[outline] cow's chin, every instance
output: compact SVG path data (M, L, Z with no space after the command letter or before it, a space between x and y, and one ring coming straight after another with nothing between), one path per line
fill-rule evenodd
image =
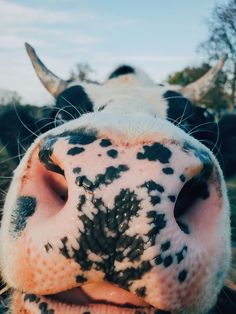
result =
M80 287L57 293L45 296L41 296L33 294L25 293L15 292L12 301L13 314L22 313L36 314L40 313L55 314L83 314L87 313L100 314L135 314L139 313L152 314L156 313L157 309L155 309L139 297L125 290L105 282L103 283L97 283L85 284Z

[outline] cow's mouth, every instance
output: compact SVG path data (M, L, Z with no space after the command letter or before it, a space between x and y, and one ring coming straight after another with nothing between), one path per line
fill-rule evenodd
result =
M76 288L61 292L52 295L48 295L47 298L63 303L70 305L80 305L99 304L103 304L116 306L130 308L149 307L149 305L140 298L133 294L125 290L118 287L112 285L108 283L97 284L90 283L92 284L86 284L81 287Z
M37 308L41 308L43 306L47 309L48 313L59 313L57 314L65 313L72 314L87 313L87 312L96 314L115 313L133 314L138 313L152 314L157 310L155 309L138 296L118 287L112 285L108 283L105 282L101 283L96 283L86 284L82 286L54 294L43 296L37 296L33 294L24 294L24 300L27 308L28 306Z

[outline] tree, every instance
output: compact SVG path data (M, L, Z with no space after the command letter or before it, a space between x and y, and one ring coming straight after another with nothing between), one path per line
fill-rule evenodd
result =
M81 63L77 63L75 69L71 71L70 76L68 81L72 82L73 81L79 80L80 81L91 81L89 77L91 73L95 72L94 71L88 63L79 62Z
M228 54L227 69L227 75L226 86L230 93L230 103L228 108L230 112L233 110L236 104L236 0L230 0L227 4L216 5L213 11L212 15L208 21L209 33L209 38L200 45L200 49L206 52L210 59L218 59L223 54Z
M225 90L225 84L227 80L227 77L225 73L221 71L215 83L215 85L207 94L207 95L202 98L201 103L212 109L216 112L219 113L228 107L230 102L229 96ZM187 67L180 71L172 74L167 78L168 83L178 85L185 86L195 81L204 75L211 67L208 63L204 63L198 67Z

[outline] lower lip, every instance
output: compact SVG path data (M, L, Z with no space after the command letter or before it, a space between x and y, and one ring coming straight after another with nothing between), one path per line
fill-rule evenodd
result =
M19 313L24 310L32 314L37 314L42 313L43 309L47 314L108 314L155 314L156 312L155 308L145 307L138 307L130 308L131 305L124 304L122 305L98 304L76 305L72 305L55 301L47 297L38 297L36 302L23 301L25 295L22 295L21 300L23 303L19 309L19 302L17 302L17 306L18 310L12 313Z
M47 313L54 314L105 314L151 314L155 313L155 309L141 299L137 296L123 289L105 282L98 283L85 284L81 287L51 295L43 296L39 296L27 294L19 296L23 304L23 308L33 314L38 314L43 308ZM19 294L21 293L17 292L15 293Z

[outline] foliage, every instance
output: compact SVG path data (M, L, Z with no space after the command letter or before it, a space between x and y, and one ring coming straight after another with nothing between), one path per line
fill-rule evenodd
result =
M90 74L94 72L94 71L91 66L87 63L79 62L78 64L77 62L75 69L72 70L69 77L68 81L72 82L73 81L79 80L80 81L90 81Z
M10 183L10 179L12 175L13 171L16 166L16 162L15 164L14 159L11 158L8 153L4 146L3 146L0 141L0 210L3 206L5 197L5 194L7 190Z
M215 85L207 94L207 95L202 98L201 103L212 109L216 112L219 113L228 107L230 102L230 98L228 94L225 90L225 84L227 80L227 77L225 73L221 71L215 83ZM204 63L197 67L187 67L180 71L172 74L167 78L168 83L178 85L184 86L191 83L195 81L204 75L211 67L208 63Z
M209 35L206 41L205 41L200 45L200 49L201 49L207 53L210 59L218 59L223 54L228 55L227 70L227 79L226 83L228 88L230 92L230 103L229 110L233 110L236 100L236 0L229 0L228 4L218 4L214 9L211 17L208 21Z
M0 90L0 103L1 105L16 104L20 104L21 100L21 99L20 95L16 92L8 91L1 89Z

